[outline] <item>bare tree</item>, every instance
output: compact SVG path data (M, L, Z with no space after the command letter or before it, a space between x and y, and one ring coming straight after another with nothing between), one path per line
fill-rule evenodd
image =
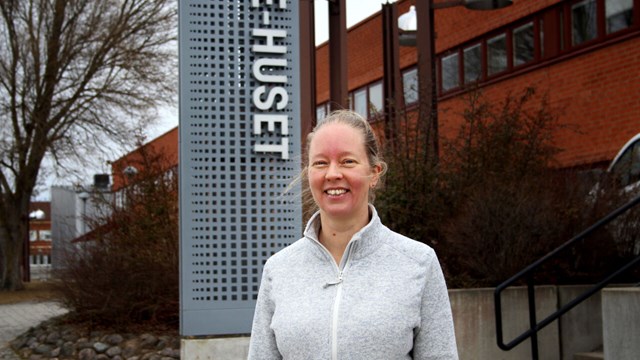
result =
M48 152L57 163L80 158L97 145L104 144L106 138L118 143L127 137L145 115L159 105L172 102L175 92L175 52L171 45L176 39L177 19L175 2L170 0L0 0L0 273L0 289L13 290L23 288L20 271L21 251L28 232L28 207L44 158Z

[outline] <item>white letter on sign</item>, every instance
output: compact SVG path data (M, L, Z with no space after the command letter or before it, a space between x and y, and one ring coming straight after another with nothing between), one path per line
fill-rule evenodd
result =
M281 133L284 135L288 135L288 115L274 115L256 114L254 117L254 134L259 135L262 133L261 126L262 123L267 123L267 128L269 132L274 132L276 123L281 123Z

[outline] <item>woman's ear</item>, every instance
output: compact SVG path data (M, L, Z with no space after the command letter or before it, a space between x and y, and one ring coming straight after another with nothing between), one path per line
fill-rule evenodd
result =
M381 172L382 172L382 166L379 164L377 164L372 167L371 189L372 188L374 188L377 184L379 180Z

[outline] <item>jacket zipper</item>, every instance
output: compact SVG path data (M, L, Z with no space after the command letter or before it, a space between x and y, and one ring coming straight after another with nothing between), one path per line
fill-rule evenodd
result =
M332 314L331 339L332 348L331 351L332 355L331 356L332 360L338 360L338 347L337 345L338 335L337 331L338 327L338 317L342 291L343 275L349 263L350 257L351 255L352 243L350 243L346 252L346 258L342 270L336 263L336 267L338 271L338 275L336 281L327 282L324 286L325 288L331 286L336 286L336 294L333 307ZM331 261L334 258L329 254ZM335 264L335 260L331 262ZM326 248L322 247L328 252Z
M332 359L337 360L338 358L337 333L339 308L342 290L342 278L344 272L340 271L338 277L338 282L336 285L337 287L332 316L332 329L331 333L332 353Z

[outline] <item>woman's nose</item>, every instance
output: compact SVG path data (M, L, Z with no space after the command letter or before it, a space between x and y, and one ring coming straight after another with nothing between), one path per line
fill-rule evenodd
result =
M330 164L327 169L325 176L326 179L329 180L339 179L343 177L338 165L336 164Z

